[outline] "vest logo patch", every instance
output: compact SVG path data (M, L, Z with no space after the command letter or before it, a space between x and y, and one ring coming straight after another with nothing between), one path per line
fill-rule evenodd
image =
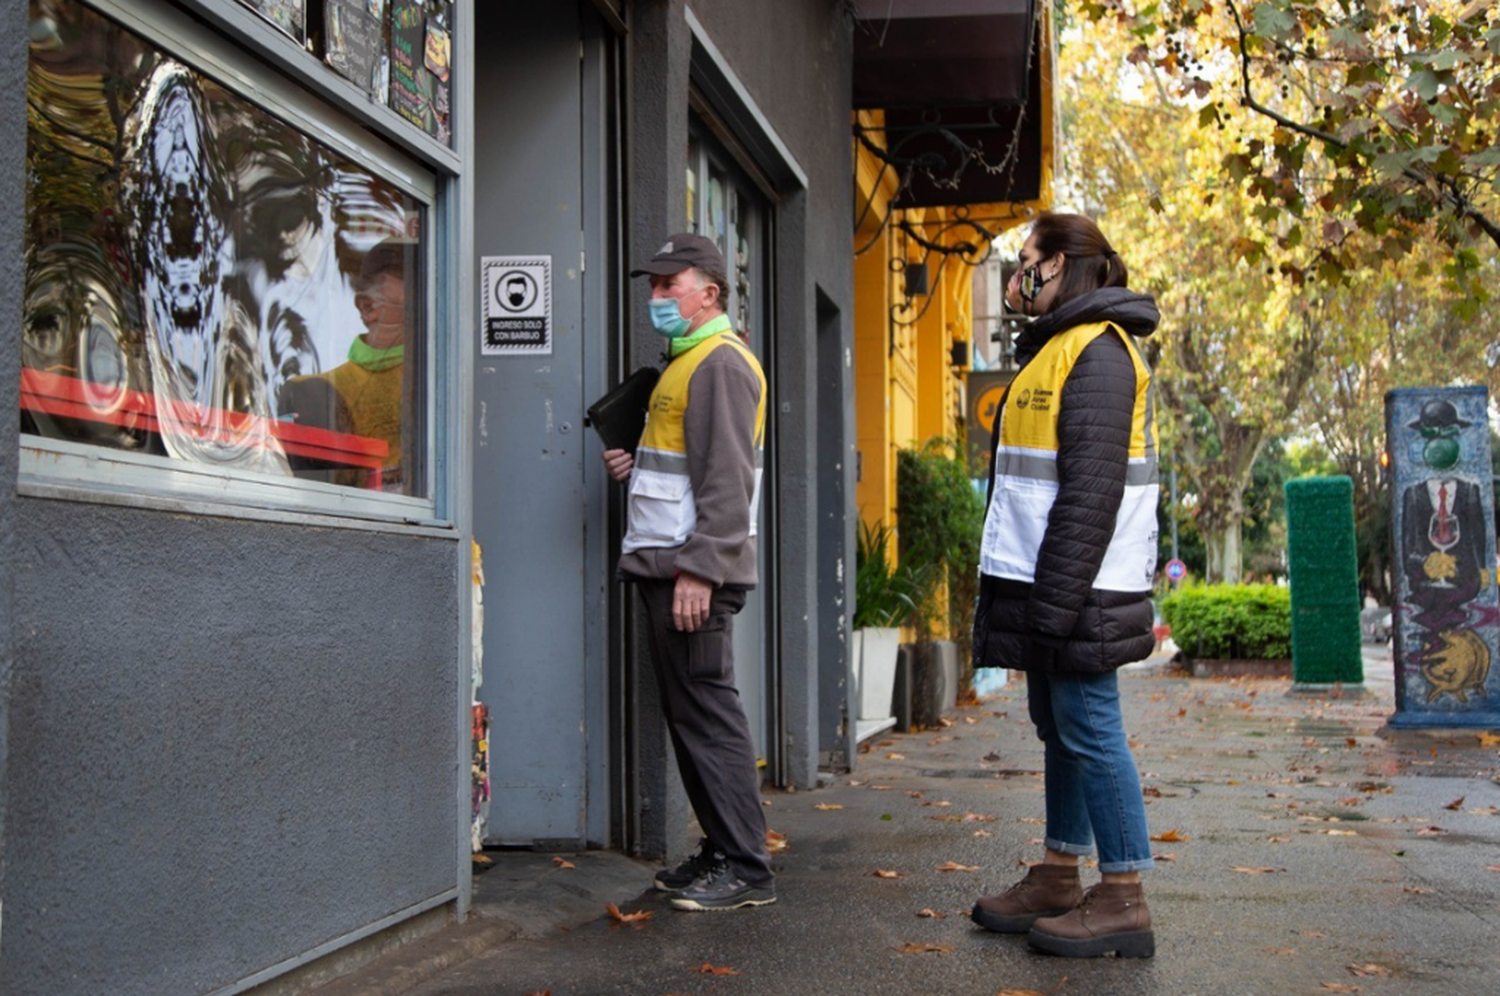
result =
M1023 389L1017 398L1016 403L1016 407L1020 409L1024 409L1028 408L1031 402L1031 393L1029 389Z
M1029 403L1032 410L1037 411L1050 411L1054 391L1046 389L1039 388L1033 392L1023 392L1023 397L1029 393Z

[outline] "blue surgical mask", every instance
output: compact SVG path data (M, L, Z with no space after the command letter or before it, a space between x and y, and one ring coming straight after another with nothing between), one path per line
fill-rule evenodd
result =
M692 320L702 311L702 307L690 317L686 318L682 316L679 306L679 299L669 298L658 298L649 300L649 309L651 321L654 327L660 334L669 339L678 338L686 334L690 329Z

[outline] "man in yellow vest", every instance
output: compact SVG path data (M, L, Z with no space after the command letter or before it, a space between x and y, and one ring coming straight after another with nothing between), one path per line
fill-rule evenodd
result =
M277 406L281 418L380 441L388 444L379 479L380 490L406 493L405 451L413 435L407 426L413 415L411 374L404 362L404 351L413 317L407 301L408 274L414 274L416 243L390 237L371 248L362 260L360 274L354 285L354 303L365 331L351 342L346 363L320 374L293 378L283 387ZM370 476L361 470L313 471L298 474L357 487L371 486Z
M732 619L757 581L756 524L762 473L767 390L758 360L735 334L725 310L728 271L716 243L698 234L676 234L632 276L650 275L652 325L668 342L669 363L651 396L647 423L635 453L615 448L602 453L608 472L616 481L629 481L628 523L618 571L637 586L648 613L661 700L684 786L705 837L697 854L656 876L656 888L672 893L672 906L685 910L726 910L775 902L754 746L735 682L732 655Z

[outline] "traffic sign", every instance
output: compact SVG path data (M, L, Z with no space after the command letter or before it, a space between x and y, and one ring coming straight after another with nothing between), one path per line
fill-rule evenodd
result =
M1179 582L1184 579L1187 573L1187 567L1185 563L1179 559L1174 558L1168 561L1164 568L1165 573L1169 580L1175 583Z

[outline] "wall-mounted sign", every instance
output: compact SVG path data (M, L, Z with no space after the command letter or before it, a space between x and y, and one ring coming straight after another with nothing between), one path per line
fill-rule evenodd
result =
M995 421L999 413L999 403L1013 374L1005 372L985 371L971 371L966 374L968 401L966 416L968 445L971 476L982 478L988 473L991 455L990 448Z
M481 263L482 308L482 355L546 355L552 353L551 255L483 257Z

